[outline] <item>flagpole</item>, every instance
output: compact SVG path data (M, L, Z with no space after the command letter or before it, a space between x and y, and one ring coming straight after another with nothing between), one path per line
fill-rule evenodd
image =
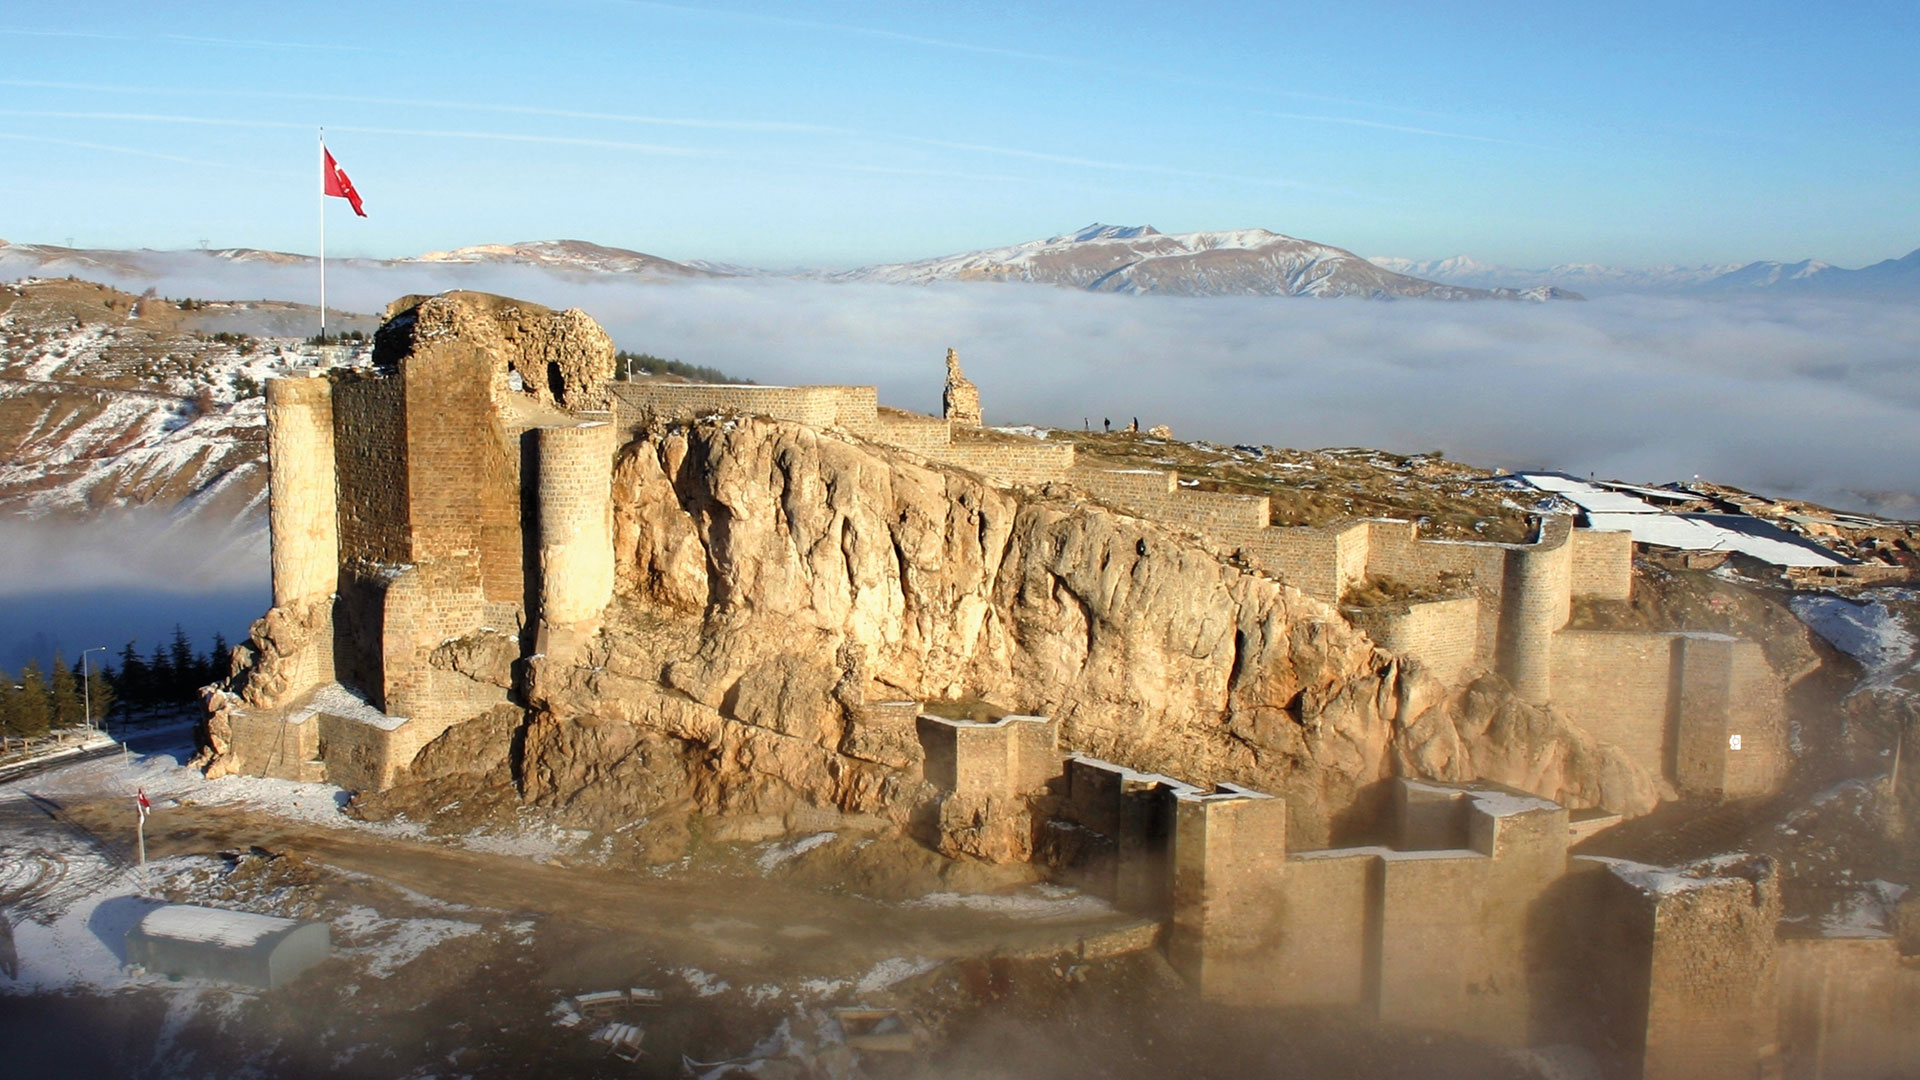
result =
M319 323L320 327L319 336L320 342L324 346L325 330L325 211L326 185L323 181L319 195L319 223L320 231L319 254ZM324 182L325 164L324 125L319 128L320 149L321 153L320 160Z

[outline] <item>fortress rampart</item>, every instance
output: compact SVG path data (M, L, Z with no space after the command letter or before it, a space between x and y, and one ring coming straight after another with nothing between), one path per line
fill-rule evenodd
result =
M1284 801L1228 784L1215 789L1058 750L1056 729L1037 716L982 723L921 716L929 782L952 795L1029 801L1044 830L1065 838L1051 846L1054 873L1126 910L1163 923L1162 944L1171 965L1209 998L1232 1003L1316 1007L1515 1046L1567 1041L1588 1048L1610 1078L1748 1077L1780 1065L1780 1032L1792 1032L1788 1059L1808 1064L1811 1053L1849 1034L1869 1038L1875 1061L1911 1041L1902 1014L1879 1006L1857 1023L1822 1003L1839 978L1858 976L1896 996L1920 993L1920 977L1904 974L1889 940L1864 949L1839 941L1776 946L1780 886L1770 861L1741 855L1675 869L1569 855L1569 812L1555 802L1482 786L1396 781L1391 844L1288 852Z
M1631 536L1574 529L1566 518L1546 518L1530 545L1427 540L1406 521L1359 520L1312 528L1273 526L1266 496L1198 489L1171 470L1110 468L1079 460L1071 443L1025 438L878 406L873 386L788 387L605 381L597 392L515 394L512 379L545 391L552 374L516 369L540 350L505 350L509 363L454 338L410 339L412 351L384 374L273 381L269 397L276 606L328 601L327 649L309 649L292 694L336 680L416 727L381 737L421 745L451 723L502 699L506 680L482 684L431 660L435 649L486 629L527 636L531 651L565 656L591 635L612 591L610 467L621 445L648 424L728 411L765 415L876 442L1009 485L1071 484L1120 511L1190 534L1205 545L1337 606L1357 585L1376 578L1416 587L1440 598L1342 610L1377 642L1452 687L1488 671L1503 675L1523 698L1560 709L1684 793L1754 794L1771 788L1783 769L1783 688L1753 644L1702 636L1568 630L1573 599L1623 600L1632 590Z

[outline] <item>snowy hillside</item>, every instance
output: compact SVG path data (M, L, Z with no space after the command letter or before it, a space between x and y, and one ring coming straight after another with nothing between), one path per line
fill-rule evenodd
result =
M1469 288L1423 280L1383 269L1345 250L1260 229L1164 234L1149 226L1117 226L1094 224L1072 233L1015 245L914 262L819 275L825 280L917 284L950 281L987 281L1044 283L1106 292L1209 296L1234 295L1459 299L1549 299L1553 294Z
M140 298L88 282L29 280L0 288L0 512L29 517L89 517L117 510L150 509L236 537L264 529L266 489L263 386L267 378L322 359L321 351L290 337L256 337L244 331L190 329L194 326L275 323L277 313L250 305ZM328 349L327 361L355 362L353 348Z

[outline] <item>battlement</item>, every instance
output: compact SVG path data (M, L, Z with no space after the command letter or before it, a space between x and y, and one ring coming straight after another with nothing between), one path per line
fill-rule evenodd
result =
M956 793L1013 797L1035 793L1060 773L1061 756L1058 751L1058 721L1036 716L1008 716L989 722L961 720L920 713L916 722L924 756L924 776L938 788Z

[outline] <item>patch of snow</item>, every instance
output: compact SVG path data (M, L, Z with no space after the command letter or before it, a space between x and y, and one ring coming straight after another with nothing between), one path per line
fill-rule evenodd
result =
M824 845L837 837L837 833L830 831L811 835L790 844L772 847L757 858L756 864L763 873L770 872L784 863L800 855Z
M1068 887L1051 884L1040 884L1014 893L998 894L965 894L950 892L932 893L903 903L909 907L952 909L958 908L1025 919L1040 920L1065 919L1106 913L1112 909L1107 903Z
M1798 594L1789 601L1794 614L1811 629L1836 648L1861 662L1871 676L1879 676L1910 664L1915 657L1916 641L1914 633L1900 616L1880 602L1859 603L1833 594Z
M482 929L479 925L462 921L428 918L385 918L373 909L356 905L335 918L332 924L348 947L341 951L364 958L368 975L383 979L403 966L444 942L478 932Z
M904 980L931 970L938 966L938 962L922 957L911 958L897 957L880 961L854 984L856 993L867 994L874 993Z
M730 983L714 974L690 967L675 969L673 973L685 980L698 996L703 998L715 996L730 989Z

